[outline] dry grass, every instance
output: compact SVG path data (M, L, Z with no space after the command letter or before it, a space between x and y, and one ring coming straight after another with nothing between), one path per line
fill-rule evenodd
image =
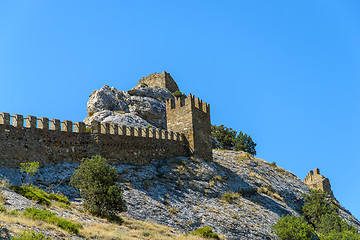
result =
M183 240L187 239L191 240L202 239L201 237L187 234L181 234L173 229L156 223L135 221L124 217L124 221L121 225L109 222L107 220L98 218L91 216L96 221L89 223L82 223L84 228L80 230L79 235L87 239L120 239L124 240L147 239L170 240ZM51 224L40 221L29 219L24 217L20 214L15 213L11 214L7 213L0 213L0 224L6 224L11 233L18 235L23 233L24 229L31 229L35 228L41 230L42 229L55 231L60 235L66 239L73 235L72 234L63 230L58 227ZM74 207L72 212L80 213ZM80 222L73 218L72 222ZM88 214L82 214L81 215L90 217ZM53 210L56 206L52 206Z
M265 186L258 188L257 192L259 193L263 193L269 196L279 200L282 201L283 199L283 197L282 197L270 186L263 187Z

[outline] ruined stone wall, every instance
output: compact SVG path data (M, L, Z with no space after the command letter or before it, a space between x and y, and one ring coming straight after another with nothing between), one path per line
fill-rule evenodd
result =
M210 112L210 108L209 104L203 102L199 99L190 94L184 101L180 98L176 98L175 101L171 99L167 101L166 107L167 117L167 124L168 130L182 132L186 138L188 142L191 153L199 157L206 159L212 159L211 132Z
M308 185L310 189L325 191L326 192L332 196L333 196L333 192L332 192L330 183L329 179L320 174L320 171L317 167L316 169L309 171L309 172L305 178L304 181L304 183Z
M156 73L156 72L147 76L148 77L144 77L139 81L139 85L141 83L146 83L149 87L158 86L165 88L166 88L172 93L179 91L178 85L176 83L170 75L170 74L164 71L165 72L160 73Z
M0 113L0 167L19 167L20 163L30 161L37 161L42 165L63 162L70 162L79 161L85 157L90 157L94 155L100 155L104 157L112 164L120 163L143 164L156 160L177 156L186 156L188 153L184 138L180 133L169 132L156 129L140 128L136 128L125 126L119 126L114 124L94 122L91 128L91 132L86 132L86 125L82 122L77 122L74 124L70 121L65 121L61 122L56 119L50 121L46 118L37 118L29 115L26 119L26 126L24 126L24 119L22 115L16 115L12 117L12 123L9 113Z

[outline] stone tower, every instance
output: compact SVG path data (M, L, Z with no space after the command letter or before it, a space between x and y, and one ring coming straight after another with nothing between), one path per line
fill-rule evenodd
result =
M210 111L210 106L206 103L190 94L188 97L184 99L179 97L175 98L175 100L171 99L167 101L166 105L167 125L168 131L180 132L184 134L188 142L191 154L204 159L208 160L212 159L211 130Z
M160 73L154 72L156 73L151 74L146 77L144 77L140 80L138 84L144 83L148 85L150 87L159 86L167 89L172 93L179 91L178 85L176 83L170 75L170 74L164 71L165 72Z
M332 196L333 196L333 192L332 192L330 183L329 179L320 174L320 170L317 168L313 170L310 170L303 182L308 185L308 186L310 189L321 190L326 192Z

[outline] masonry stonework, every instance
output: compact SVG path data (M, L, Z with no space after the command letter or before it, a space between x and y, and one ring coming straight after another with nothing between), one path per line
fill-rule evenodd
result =
M50 130L47 118L37 118L33 116L27 118L25 127L18 121L23 117L17 114L17 118L16 126L11 125L10 116L8 113L0 113L0 167L19 167L20 163L30 161L37 161L42 165L64 162L78 162L83 158L95 155L100 155L104 157L112 164L122 163L133 164L137 165L150 163L152 161L177 156L188 156L187 146L183 140L184 138L180 133L176 133L163 131L153 131L153 129L141 128L136 129L128 126L119 126L115 124L110 124L113 128L108 128L108 124L104 124L94 121L91 127L92 132L86 132L85 124L82 122L76 122L73 127L72 121L62 121L55 119L51 120L52 126Z
M333 196L333 192L332 192L330 183L329 179L320 174L320 170L317 168L313 170L310 170L304 180L304 183L308 185L310 189L319 190L327 192L331 196Z
M148 85L150 87L159 86L167 89L172 93L179 91L178 85L176 83L170 75L170 74L164 71L165 72L160 73L156 73L156 72L147 76L148 77L143 77L139 82L139 84L144 83Z
M172 99L168 100L166 104L167 124L167 128L172 131L177 132L183 133L189 145L189 149L190 153L196 156L204 159L211 160L212 158L211 133L210 108L209 104L206 103L190 94L189 96L183 100L183 99L179 97L174 100Z

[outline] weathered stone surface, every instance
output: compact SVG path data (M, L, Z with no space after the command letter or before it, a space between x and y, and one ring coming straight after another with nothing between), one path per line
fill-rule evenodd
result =
M155 126L151 124L142 118L136 115L129 113L120 113L108 110L103 110L93 114L90 118L88 115L84 121L84 122L90 126L91 122L95 120L101 122L115 123L116 124L130 126L135 127L146 127L150 126L153 127Z
M168 99L173 99L174 97L168 89L159 86L149 87L140 84L127 92L118 90L114 87L110 87L106 85L99 90L96 90L90 97L87 104L87 109L88 115L84 120L88 125L94 118L102 122L110 122L122 124L130 123L130 126L146 126L150 125L157 128L166 129L166 114L165 101ZM139 117L137 118L125 113L131 113ZM108 111L114 112L111 115Z
M141 84L137 85L136 86L127 92L131 95L144 97L148 97L152 98L165 102L165 100L170 99L174 99L174 97L171 92L167 89L159 86L148 87Z
M304 181L305 185L306 183L310 189L311 189L319 190L324 191L331 195L330 196L334 197L331 187L329 179L320 174L320 171L317 167L316 169L309 171L309 172L305 178Z

